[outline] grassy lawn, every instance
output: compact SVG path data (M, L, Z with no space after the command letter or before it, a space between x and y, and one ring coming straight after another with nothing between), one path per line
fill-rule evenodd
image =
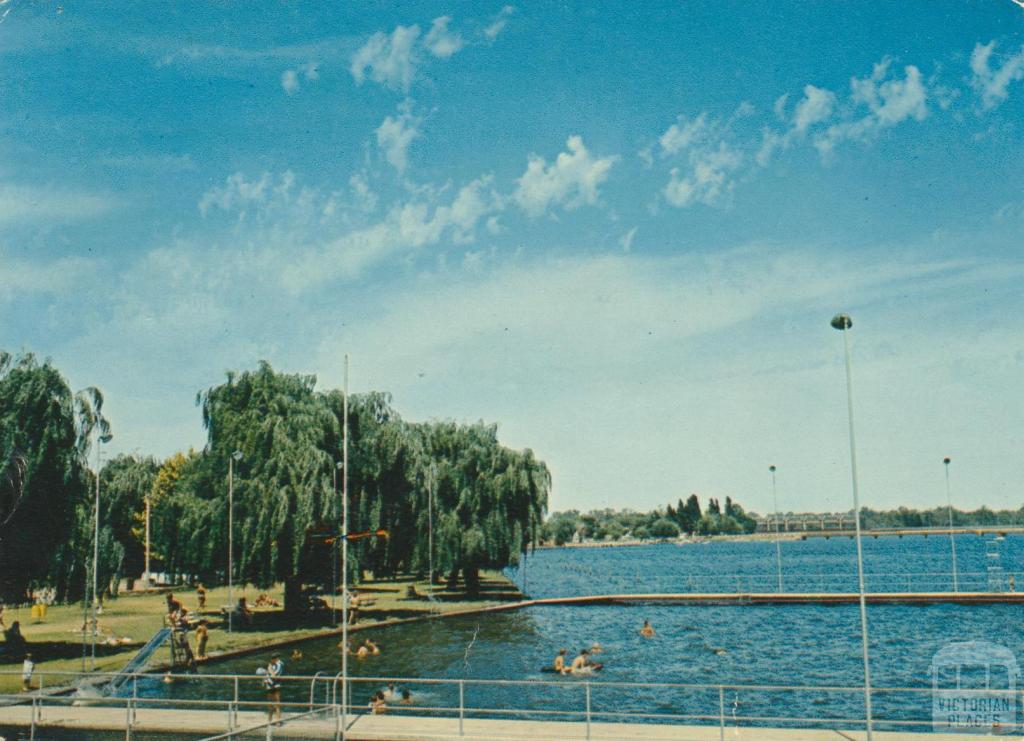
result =
M435 586L433 601L425 597L429 590L427 581L400 577L394 580L370 580L353 588L361 602L357 625L373 625L387 620L415 618L431 613L444 613L485 607L523 598L514 585L497 572L481 572L480 594L471 597L461 589L449 591L442 586ZM256 608L254 626L228 634L226 622L218 610L228 603L226 587L208 588L206 611L202 614L210 621L209 655L213 658L234 651L319 635L334 628L331 611L311 612L301 619L286 615L281 608ZM163 624L166 600L163 593L125 594L106 602L99 620L100 634L97 641L96 670L108 672L118 671ZM5 609L4 619L7 626L18 620L39 672L58 671L81 671L83 607L79 605L50 605L44 622L33 621L28 607ZM0 670L17 673L0 675L0 692L19 692L21 660L5 657L0 660ZM268 590L234 587L235 600L244 595L251 606L262 591L283 604L283 584ZM199 610L194 588L174 590L175 595L192 614ZM155 654L152 663L157 664L169 661L169 649L165 647ZM112 646L105 645L108 638L131 638L131 644ZM414 585L419 597L406 596L409 585Z

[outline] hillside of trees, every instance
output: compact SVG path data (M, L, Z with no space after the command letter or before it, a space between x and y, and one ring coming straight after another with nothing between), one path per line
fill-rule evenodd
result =
M208 438L203 450L181 452L164 459L124 454L105 462L100 471L99 581L107 594L124 578L138 577L144 569L144 511L147 498L151 505L152 570L212 584L226 582L229 457L238 450L242 457L234 466L234 580L263 587L293 577L327 586L332 578L332 558L341 520L343 393L317 390L315 376L281 374L264 362L254 371L228 374L226 381L196 396ZM369 571L378 576L427 571L429 502L433 501L435 571L474 590L481 569L496 569L515 564L523 552L540 537L551 481L547 466L528 450L511 450L498 443L496 425L444 422L410 423L401 419L386 393L372 392L348 398L350 532L386 531L388 536L353 539L349 549L353 580ZM35 587L54 586L61 601L81 598L91 578L95 476L88 463L97 442L108 442L112 432L102 413L103 397L96 388L74 393L56 368L31 356L0 353L0 588L0 601L22 602Z

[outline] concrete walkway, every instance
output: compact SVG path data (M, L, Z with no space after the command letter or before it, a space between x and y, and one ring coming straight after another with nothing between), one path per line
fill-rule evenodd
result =
M458 719L389 715L363 715L351 720L347 737L351 741L481 741L499 739L510 741L564 741L568 739L598 739L602 741L718 741L723 738L727 741L864 741L864 731L749 728L725 727L724 732L716 726L694 726L651 724L591 723L589 729L583 722L554 722L523 720L495 720L465 719L461 733ZM191 735L197 738L216 735L228 731L228 717L226 711L143 708L137 711L133 730L137 732ZM100 707L48 706L43 708L37 727L53 727L84 731L125 731L127 715L126 708ZM271 729L277 738L333 739L335 730L334 718L288 720L285 724ZM879 741L949 741L980 738L976 735L877 731L873 737ZM31 706L0 707L0 726L27 727L31 725ZM238 714L239 728L254 728L266 722L266 714L247 710Z

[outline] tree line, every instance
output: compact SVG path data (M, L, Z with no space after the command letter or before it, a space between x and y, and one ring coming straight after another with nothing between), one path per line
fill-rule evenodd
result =
M234 580L264 587L292 577L327 586L335 579L342 510L344 394L339 390L317 391L315 375L281 374L264 362L254 371L228 373L225 382L199 393L196 399L208 437L204 449L179 452L162 461L150 456L118 455L100 468L99 582L112 592L121 579L140 576L144 568L145 506L150 502L152 569L179 580L225 583L227 571L229 459L233 467ZM351 578L427 572L431 560L429 526L433 522L433 568L453 585L461 578L470 590L477 588L480 570L514 565L529 546L539 541L552 482L548 467L529 450L516 451L499 444L496 425L436 421L417 423L402 420L385 392L369 392L348 397L349 533L370 535L349 541ZM91 576L95 477L87 463L97 441L109 440L110 428L102 413L102 396L96 388L74 393L51 363L0 353L0 564L0 600L22 601L34 587L54 586L60 600L80 599Z
M682 534L695 535L707 535L752 533L756 528L756 520L744 511L744 507L727 496L723 507L717 498L709 498L703 511L697 494L692 494L684 501L679 499L676 506L670 505L647 512L607 509L595 510L582 514L576 510L553 513L544 524L542 535L545 542L561 545L574 540L614 541L629 537L641 540L675 538Z

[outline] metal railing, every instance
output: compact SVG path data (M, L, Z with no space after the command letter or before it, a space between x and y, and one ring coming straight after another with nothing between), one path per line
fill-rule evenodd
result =
M62 717L75 714L63 708L78 706L122 709L124 724L117 726L107 717L108 730L124 731L129 739L140 725L139 713L146 714L144 727L176 722L171 716L162 717L158 711L194 711L211 739L237 738L258 733L270 739L279 725L300 724L312 737L342 739L353 721L375 714L368 703L373 692L392 688L383 710L387 715L435 719L432 727L416 725L419 736L466 735L469 721L479 733L480 722L489 719L564 722L560 735L591 738L595 724L615 722L717 727L723 739L727 729L757 727L858 730L864 728L863 687L779 685L706 684L595 681L575 676L541 680L516 680L349 677L346 683L341 675L282 676L282 701L268 700L259 675L174 675L172 684L161 691L169 675L134 673L121 696L73 694L74 687L94 686L116 675L97 673L46 672L36 675L41 688L28 693L0 695L4 724L15 723L10 706L25 706L30 716L17 724L28 726L33 738L38 727L59 725ZM935 691L932 687L873 687L875 729L928 730L933 728ZM959 696L1005 697L1013 703L1014 691L956 689ZM188 697L173 697L175 687L190 683L201 687ZM270 705L279 705L282 717L262 719ZM400 689L411 689L410 704L402 704Z

